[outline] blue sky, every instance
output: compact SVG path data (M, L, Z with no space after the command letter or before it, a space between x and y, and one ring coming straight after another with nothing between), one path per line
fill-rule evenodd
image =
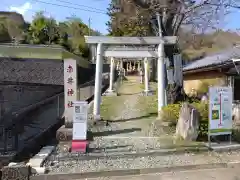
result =
M1 5L0 10L5 10L16 11L23 14L26 21L31 21L34 14L39 11L44 11L46 16L51 16L55 18L60 21L66 19L66 17L70 17L73 15L82 19L84 23L88 23L88 19L91 18L91 27L105 34L107 32L105 23L107 22L109 18L106 14L108 5L111 0L50 0L1 0ZM240 16L240 11L236 10L233 14L228 15L222 24L224 24L222 28L225 29L232 29L234 30L240 28L239 18ZM57 4L61 6L45 4L48 3ZM62 7L61 5L65 6L74 7L70 8ZM64 3L63 1L68 2L70 3ZM40 3L45 1L46 3Z
M70 17L73 15L83 20L83 22L88 23L88 19L91 18L91 27L105 34L107 32L105 24L109 19L106 14L108 5L111 0L62 0L70 3L65 3L60 0L38 0L40 1L34 0L1 0L1 5L0 10L7 10L16 11L24 15L25 21L31 21L34 14L39 11L44 11L46 16L51 16L55 18L60 21L66 19L66 17ZM75 7L73 8L69 8L53 5L41 3L42 2L57 4L65 6ZM97 12L90 12L95 11Z

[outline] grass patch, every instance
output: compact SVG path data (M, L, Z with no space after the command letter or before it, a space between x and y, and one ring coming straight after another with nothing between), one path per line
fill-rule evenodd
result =
M139 83L133 82L132 83L130 78L130 81L127 80L122 83L119 88L118 91L119 96L102 96L101 114L104 120L112 120L112 118L117 116L119 112L118 112L121 107L124 106L124 103L127 98L129 98L129 95L134 95L143 92L144 88L144 85ZM143 116L144 118L149 117L153 117L157 116L157 96L156 94L152 96L139 96L138 102L136 108L140 109L141 114L138 116ZM153 91L157 87L156 83L151 83L150 85L153 89Z
M101 116L104 120L112 120L112 118L116 117L118 114L118 108L121 107L124 102L124 97L120 96L103 96L102 99L102 103L100 108Z
M150 87L154 94L150 96L143 96L139 97L139 99L138 108L141 109L141 113L142 112L144 116L155 117L157 116L157 108L158 104L157 99L157 83L155 82L150 82ZM142 91L144 91L145 87L144 88L144 84L140 84L141 90Z
M122 85L121 84L118 90L119 95L133 95L139 93L143 92L142 91L142 89L141 84L131 82L126 80L127 81L124 81Z

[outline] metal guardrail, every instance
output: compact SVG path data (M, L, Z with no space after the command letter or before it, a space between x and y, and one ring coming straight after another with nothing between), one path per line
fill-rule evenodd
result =
M0 152L3 153L13 152L18 150L19 136L18 138L19 127L22 122L20 121L26 114L35 109L39 107L52 101L57 98L57 117L60 117L60 97L64 95L64 93L59 93L55 95L44 100L38 102L32 105L30 105L19 110L15 112L10 113L9 115L5 117L5 121L1 121L0 130L0 143L2 143L0 148Z
M23 122L19 121L28 113L39 107L52 101L57 98L57 117L62 118L63 118L63 115L60 116L60 97L64 95L64 91L53 96L33 104L20 109L20 110L13 112L9 113L2 118L0 126L0 153L15 152L18 150L18 145L19 139L18 134L19 125ZM92 80L90 81L80 85L79 88L81 88L85 86L87 86L94 82L96 80ZM109 73L104 73L102 78L107 78L109 77ZM90 93L90 96L94 95L94 91L93 90L91 95Z
M14 120L17 120L15 119L20 118L30 111L31 111L37 108L42 105L47 103L55 99L55 98L59 98L60 96L64 95L64 92L62 92L45 99L33 104L20 109L20 110L13 112L7 113L9 114L4 115L0 123L4 125L3 126L6 128L9 128L13 123L14 125Z
M78 92L77 97L77 99L80 100L84 99L88 97L90 97L94 95L94 88L95 84L94 86L95 79L94 79L90 81L80 85L79 87L78 85L77 94ZM80 89L88 86L91 85L90 89L87 90L87 96L85 93L83 98L81 95ZM104 84L104 80L108 80L109 78L109 73L103 73L102 76L103 82Z

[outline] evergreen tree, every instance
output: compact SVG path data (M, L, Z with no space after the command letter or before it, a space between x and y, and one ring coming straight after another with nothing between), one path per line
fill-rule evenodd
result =
M108 13L107 14L109 15L110 19L106 24L108 28L109 35L119 36L123 36L125 34L121 31L121 27L120 29L118 22L121 10L120 12L120 10L121 8L119 4L115 0L111 0L111 1L107 10L108 10Z
M123 0L115 1L117 0L112 0L110 4L109 3L108 14L110 17L110 19L107 23L109 34L109 35L118 36L143 36L152 35L152 30L150 27L148 12L148 10L143 9L137 6L135 2L131 0Z

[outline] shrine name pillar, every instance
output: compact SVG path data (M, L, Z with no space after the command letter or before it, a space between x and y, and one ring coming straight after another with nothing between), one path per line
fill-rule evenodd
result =
M73 104L76 100L77 102L77 61L74 59L64 59L64 95L65 113L65 128L72 128L73 124Z
M100 114L101 95L102 83L102 79L103 59L102 54L103 44L99 43L98 45L97 43L97 50L96 65L95 80L94 99L93 115L95 120L99 120L101 119Z
M158 86L158 112L160 115L160 113L162 109L165 105L165 80L164 63L164 44L162 43L158 45L158 60L157 64Z
M148 60L146 57L144 60L144 71L145 81L144 79L145 85L145 94L148 95L149 91L149 74L148 71L149 73L148 68L149 68L148 65L149 67Z

